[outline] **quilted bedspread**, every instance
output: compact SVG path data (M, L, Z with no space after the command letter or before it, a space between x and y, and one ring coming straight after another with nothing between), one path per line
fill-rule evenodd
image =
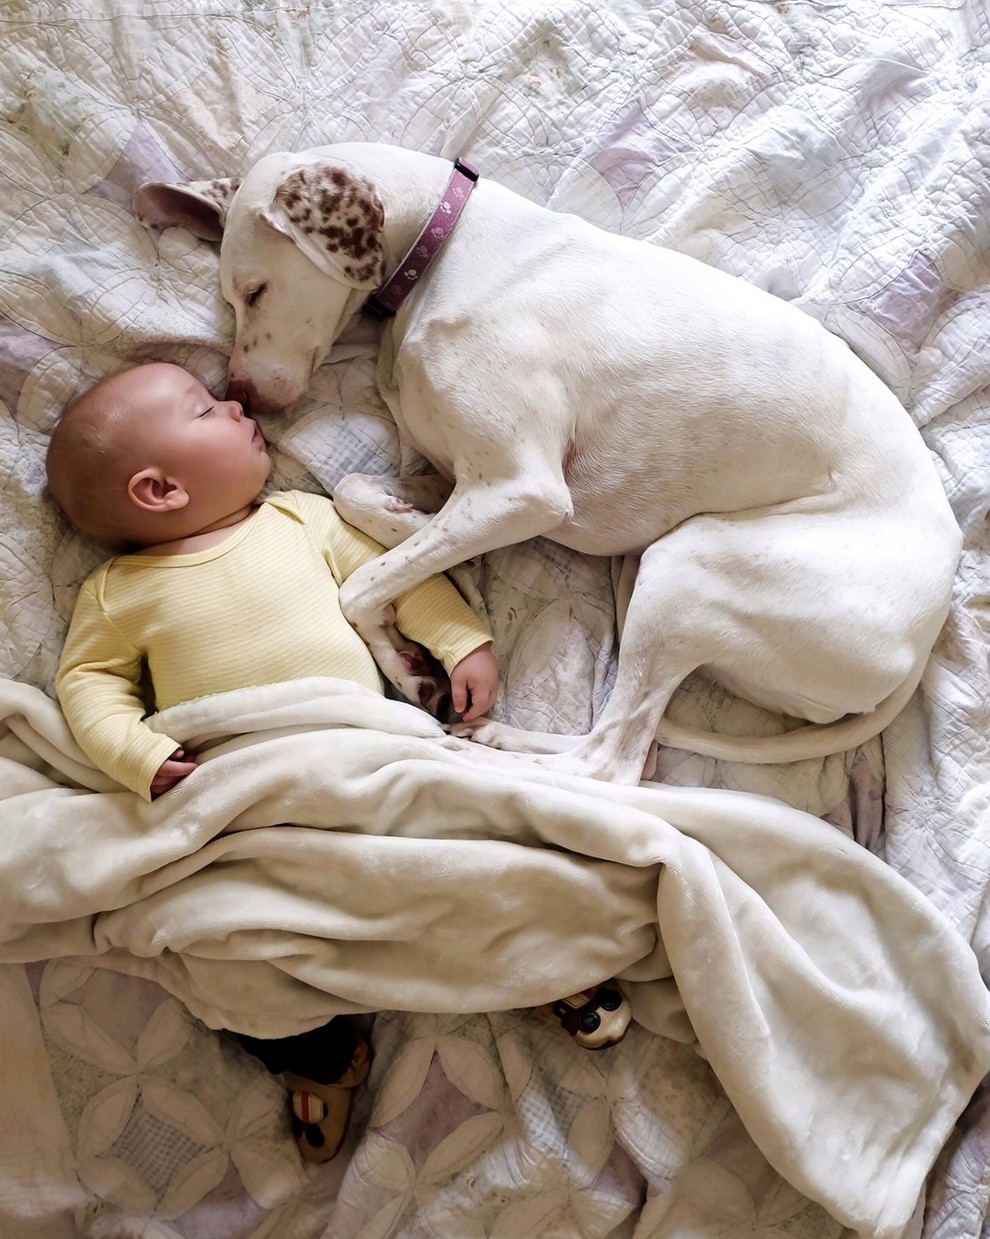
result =
M619 0L370 2L318 0L9 0L0 10L0 656L2 675L49 693L74 593L101 551L67 528L44 495L44 447L62 405L91 381L122 364L161 357L188 366L219 390L234 327L218 291L216 250L177 228L152 237L129 210L138 183L239 173L263 153L352 139L381 140L471 161L513 190L616 231L683 250L795 302L847 341L899 394L932 452L966 540L951 613L916 698L883 736L852 753L781 767L742 767L663 749L657 778L672 786L757 792L814 815L882 860L929 900L990 978L990 694L987 675L990 277L990 14L984 0ZM852 1232L769 1167L708 1062L688 1044L634 1025L621 1046L589 1056L527 1009L438 1015L386 1008L374 1017L375 1062L343 1154L323 1170L303 1167L288 1136L281 1086L152 980L95 967L88 957L0 965L0 1234L48 1239L316 1239L606 1239L837 1239ZM611 566L536 539L461 569L458 581L491 623L504 676L497 714L521 726L582 732L601 707L615 674ZM417 469L374 389L375 332L361 325L337 345L305 398L287 414L262 419L277 456L272 486L330 490L344 473ZM903 1239L982 1239L990 1234L990 1092L981 1087L943 1147ZM697 675L678 692L671 713L682 722L758 734L774 721Z

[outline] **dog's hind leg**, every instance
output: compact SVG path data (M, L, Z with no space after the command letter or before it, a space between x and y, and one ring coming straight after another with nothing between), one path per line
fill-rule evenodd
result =
M651 740L736 761L777 762L816 758L860 744L885 726L916 687L946 611L938 579L917 583L915 531L897 543L885 537L883 524L864 535L862 517L784 508L691 518L645 551L625 619L614 691L591 732L566 754L533 759L552 770L626 782L636 781ZM809 725L776 735L738 736L699 732L673 724L664 717L673 692L692 671L702 667L735 693L773 712L811 720ZM905 622L906 605L915 617Z
M449 729L451 734L472 739L487 747L525 754L557 754L570 752L583 742L584 736L538 732L515 727L498 721L481 718L468 723L457 723ZM616 628L621 636L639 568L639 556L628 555L613 558L612 573L616 610ZM647 765L651 773L655 766L655 753Z
M485 718L480 718L468 723L457 723L448 728L451 735L474 740L488 748L499 749L519 754L556 754L569 752L582 742L583 736L531 731Z
M651 572L651 556L657 545L646 550L624 617L616 679L607 702L592 730L561 756L546 758L540 763L557 771L632 784L652 775L656 760L655 737L663 713L677 688L689 674L707 661L715 647L715 634L708 631L704 616L696 614L696 624L687 620L692 605L680 590L671 588L667 571Z
M529 759L546 769L633 784L650 775L655 764L654 735L667 703L682 680L708 658L715 639L706 635L705 617L685 593L683 559L666 539L648 548L639 561L629 556L620 565L616 583L618 616L622 625L619 663L613 690L596 725L584 736L548 736L478 719L452 728L455 734L470 737L483 744L523 755L536 754Z

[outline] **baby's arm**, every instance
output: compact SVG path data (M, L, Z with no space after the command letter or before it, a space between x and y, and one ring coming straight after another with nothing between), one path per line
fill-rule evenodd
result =
M145 707L140 688L142 654L117 629L101 607L95 592L87 582L80 592L69 628L55 687L67 721L81 748L100 769L148 800L153 793L152 782L174 758L177 748L175 739L152 732L143 722Z

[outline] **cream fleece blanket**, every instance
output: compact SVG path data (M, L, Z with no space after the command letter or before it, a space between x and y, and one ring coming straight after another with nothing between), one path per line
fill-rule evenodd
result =
M624 980L638 1020L656 1032L697 1041L757 1144L779 1173L861 1235L893 1238L908 1221L932 1162L990 1060L990 1003L969 946L918 892L880 862L819 820L762 797L650 785L628 788L492 765L485 753L448 737L423 713L338 680L313 679L206 699L160 714L152 724L203 751L202 769L162 800L146 804L94 772L71 738L56 706L36 688L9 681L0 685L0 871L3 883L0 960L82 956L159 981L207 1023L271 1037L312 1027L336 1012L387 1008L444 1012L533 1006L615 974Z

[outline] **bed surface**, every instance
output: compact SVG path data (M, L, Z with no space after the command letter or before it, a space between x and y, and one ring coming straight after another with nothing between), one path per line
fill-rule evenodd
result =
M664 749L657 778L674 785L760 792L824 818L925 892L990 971L986 530L990 361L990 133L986 66L990 19L983 3L642 2L313 4L12 0L0 15L0 177L0 671L49 692L75 590L101 553L59 519L44 495L43 452L61 406L106 371L146 359L174 360L221 388L234 322L217 289L217 252L179 228L152 237L130 214L138 183L237 174L264 153L346 140L381 140L471 161L486 175L540 202L617 231L688 252L797 303L849 343L898 393L932 451L966 541L951 614L916 698L884 735L853 753L782 767L742 767ZM383 1239L565 1237L836 1239L850 1232L774 1173L743 1127L710 1068L690 1047L635 1028L619 1048L589 1057L527 1011L437 1016L385 1010L374 1019L375 1064L343 1156L321 1171L304 1169L284 1129L282 1088L154 983L65 960L0 966L4 1059L0 1096L0 1235L178 1239ZM582 732L604 702L615 670L610 566L541 540L488 555L465 579L492 624L504 677L498 710L520 726ZM273 485L329 491L343 474L416 468L374 390L374 329L361 324L339 343L296 409L261 422L278 455ZM975 1239L990 1235L990 1114L981 1089L940 1157L906 1239ZM695 676L676 696L674 718L734 732L758 731L774 721Z

